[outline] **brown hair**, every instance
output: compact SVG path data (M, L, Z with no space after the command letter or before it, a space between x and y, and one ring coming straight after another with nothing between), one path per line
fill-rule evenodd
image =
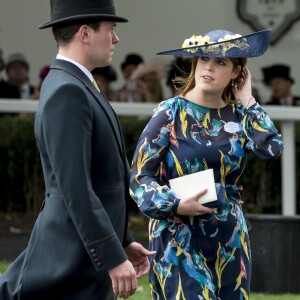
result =
M94 22L88 21L84 22L82 22L74 24L75 23L67 24L69 25L64 24L60 26L54 26L52 29L53 34L58 46L62 45L66 45L72 40L74 36L78 31L81 26L86 25L90 27L95 31L96 31L100 28L101 22L99 21Z
M190 73L185 76L179 76L172 80L175 88L180 94L184 95L195 87L195 74L197 63L199 57L193 57L191 67L191 69ZM240 66L241 70L239 74L236 79L231 81L225 88L222 95L222 99L227 103L231 103L235 101L236 100L232 91L232 86L235 85L239 88L240 83L243 78L242 77L242 73L243 69L246 65L247 61L247 58L230 58L230 59L233 63L233 68Z

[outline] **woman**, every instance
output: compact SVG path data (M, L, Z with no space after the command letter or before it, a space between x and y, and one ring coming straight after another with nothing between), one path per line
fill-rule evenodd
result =
M243 36L237 35L224 30L214 30L203 36L195 36L185 41L182 48L157 53L163 55L193 56L191 71L187 78L176 78L176 82L180 95L162 102L155 110L153 116L141 135L133 159L130 188L131 194L144 214L150 218L149 230L151 250L156 250L156 254L151 260L151 269L149 275L152 299L208 299L237 300L249 298L251 271L251 255L248 232L241 206L242 202L238 187L238 181L245 167L247 152L252 151L262 160L276 159L281 153L283 148L281 138L266 112L262 109L251 94L251 74L245 66L247 57L261 56L269 46L270 31L266 30ZM219 208L209 208L199 203L198 199L205 194L206 190L200 192L195 196L178 199L168 185L170 179L204 170L213 168L216 183L221 184L224 189L223 198L224 202Z

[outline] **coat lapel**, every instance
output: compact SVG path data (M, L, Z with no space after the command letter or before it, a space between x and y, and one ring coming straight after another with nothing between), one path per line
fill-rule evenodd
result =
M110 123L114 133L120 151L123 157L127 155L125 155L125 150L123 138L117 115L111 106L108 101L103 95L103 94L98 92L96 88L86 75L75 65L67 61L61 60L56 59L51 66L51 69L58 69L67 72L72 75L84 85L93 96L102 108L106 115Z

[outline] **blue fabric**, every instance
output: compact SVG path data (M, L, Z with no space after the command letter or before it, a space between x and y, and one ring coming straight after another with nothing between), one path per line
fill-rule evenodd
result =
M225 187L220 183L215 183L216 187L217 199L214 201L203 204L204 206L212 208L216 208L220 207L224 204L225 204L226 199L225 198Z
M235 300L248 299L250 289L251 267L251 253L247 226L240 203L241 195L237 184L246 164L247 152L252 151L261 159L273 159L279 156L282 150L282 140L266 112L257 104L253 105L247 110L241 105L231 104L219 109L212 109L202 106L178 96L163 102L155 109L153 116L141 135L133 158L130 185L131 194L143 214L149 217L149 248L156 251L155 256L150 258L151 266L149 277L153 300L170 299L212 299L226 299ZM177 215L176 211L179 201L167 183L170 179L204 170L213 167L218 196L217 207L212 213L193 217Z
M211 41L214 43L208 44L186 48L181 48L163 51L158 52L157 55L164 55L187 56L193 56L216 57L241 58L255 57L263 55L269 47L271 31L268 29L260 31L234 39L228 41L218 42L218 38L223 38L226 34L233 35L235 34L231 32L224 30L217 30L209 32L204 36L209 36Z

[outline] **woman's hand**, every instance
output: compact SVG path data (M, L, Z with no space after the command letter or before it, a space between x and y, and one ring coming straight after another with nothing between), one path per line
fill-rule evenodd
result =
M199 199L208 191L205 189L194 195L186 198L182 198L179 203L177 210L177 214L182 215L195 216L208 213L212 213L214 209L212 209L200 204Z
M252 95L251 76L249 69L245 68L244 68L242 72L242 78L238 85L233 85L232 90L235 96L235 98L239 100L245 108L248 108L256 102L253 96Z

